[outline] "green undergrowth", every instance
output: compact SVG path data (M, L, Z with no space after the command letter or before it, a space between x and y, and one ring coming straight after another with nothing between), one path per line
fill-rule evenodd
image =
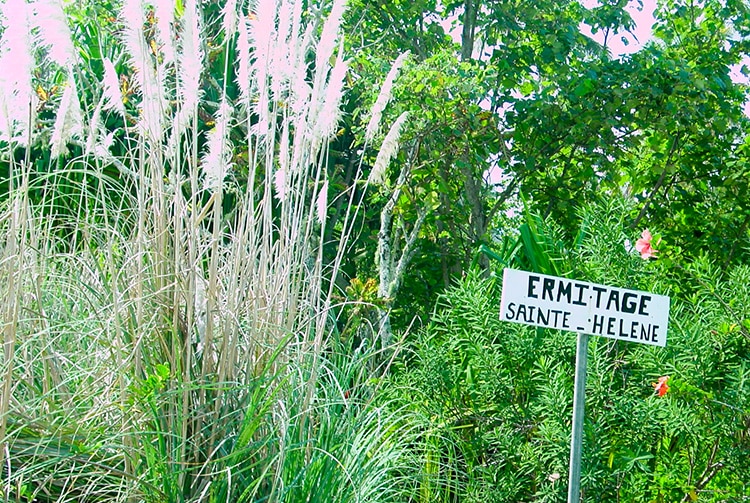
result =
M111 309L91 270L90 255L56 255L45 264L38 277L40 297L34 299L34 312L20 319L13 369L13 397L7 415L7 464L3 472L3 490L8 501L136 501L159 502L204 501L353 502L404 501L413 488L409 446L419 439L417 414L393 401L373 401L381 382L371 376L380 359L373 351L337 351L333 346L317 357L291 334L274 347L266 347L264 364L242 380L193 379L185 381L180 370L159 357L162 325L154 321L151 349L143 348L142 375L133 374L131 366L118 362L118 349L103 315ZM204 410L183 408L187 396L214 396ZM215 412L222 429L211 435L218 422L202 422L203 431L195 432L199 415Z
M622 225L624 212L614 204L592 209L584 216L583 239L575 246L556 248L557 264L571 265L566 275L588 281L672 295L667 347L662 348L592 336L589 347L581 490L585 501L673 502L678 501L745 501L750 479L746 459L749 454L750 394L750 268L738 267L723 273L706 257L675 273L673 260L644 261L624 243L634 233ZM437 438L421 456L422 472L435 474L435 481L425 479L420 501L522 502L564 502L566 494L573 392L576 334L506 323L499 318L501 275L485 278L472 274L444 293L436 307L431 324L409 343L392 378L391 394L412 409L431 419L429 434ZM669 391L661 397L653 387L661 376L668 376ZM544 228L539 228L536 241L543 244Z

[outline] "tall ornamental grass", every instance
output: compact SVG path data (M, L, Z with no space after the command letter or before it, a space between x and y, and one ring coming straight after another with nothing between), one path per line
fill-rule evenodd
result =
M226 1L219 19L205 19L195 0L179 2L123 0L111 30L86 17L90 5L69 5L67 14L57 0L9 0L3 4L0 46L0 147L2 151L0 222L0 330L2 337L0 417L0 461L5 501L388 501L409 488L401 452L411 437L408 414L375 407L370 400L377 389L367 374L373 354L341 355L328 336L336 314L334 280L353 227L354 194L343 193L350 203L335 256L324 263L322 250L328 204L328 141L336 131L347 66L339 38L344 2L337 0L313 12L300 0L260 0L248 6ZM56 82L53 92L40 81Z

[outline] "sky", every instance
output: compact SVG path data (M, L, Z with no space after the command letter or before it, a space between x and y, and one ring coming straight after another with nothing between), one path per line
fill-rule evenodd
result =
M651 38L651 29L655 21L653 14L656 8L656 0L630 0L626 8L637 25L632 32L620 32L614 35L610 35L607 44L614 56L636 52ZM459 16L457 11L452 16L440 21L443 26L457 44L461 42L461 28L457 20ZM600 43L604 42L604 32L593 34L591 28L585 24L581 24L581 32ZM583 6L590 9L599 5L599 0L580 0Z
M636 22L636 27L631 34L624 31L610 36L607 42L607 46L610 50L613 56L632 53L637 51L650 39L652 31L651 29L655 21L653 14L656 8L656 0L630 0L626 8L631 17ZM601 44L604 40L604 32L599 32L593 35L589 26L582 24L580 29L583 33ZM599 5L598 0L582 0L581 3L585 8L592 8Z
M622 32L610 36L607 42L607 46L610 50L613 56L635 53L651 38L653 24L655 23L654 12L657 6L655 0L630 0L626 8L636 25L632 33ZM739 71L743 64L750 67L750 58L746 57L741 63L730 68L730 76L734 82L746 84L750 83L750 79ZM580 28L583 33L601 44L604 39L604 33L592 34L589 26L582 24ZM581 4L587 8L592 8L599 5L598 0L581 0ZM750 115L750 102L745 108L746 114Z

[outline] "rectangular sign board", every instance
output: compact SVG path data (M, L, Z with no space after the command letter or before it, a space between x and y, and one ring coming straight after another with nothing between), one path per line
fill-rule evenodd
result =
M666 347L670 297L645 292L613 287L586 282L505 268L503 276L503 286L500 315L502 320L548 328L580 332L620 340Z

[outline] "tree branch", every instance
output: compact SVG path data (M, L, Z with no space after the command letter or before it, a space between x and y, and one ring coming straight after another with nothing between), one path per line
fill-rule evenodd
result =
M423 206L419 210L418 217L409 235L403 249L397 265L392 275L391 282L388 286L388 298L392 298L398 290L406 268L411 260L416 249L416 240L428 213L427 208Z
M647 198L644 205L635 220L631 225L631 228L636 228L640 222L645 216L653 199L664 183L669 168L672 164L672 158L677 148L679 141L679 134L674 139L663 170L653 189Z
M724 465L722 461L714 462L719 446L719 440L717 439L713 445L711 453L707 461L706 467L700 478L693 489L684 495L682 502L686 503L694 500L693 496L699 491L703 490L713 478L717 475L719 471Z
M475 30L478 8L478 4L480 0L464 0L464 15L461 40L461 61L468 61L471 59L473 51L475 34Z
M520 176L513 178L503 191L497 198L494 204L490 209L487 215L487 220L488 224L493 220L499 210L502 206L507 200L515 189L519 184L521 180Z

